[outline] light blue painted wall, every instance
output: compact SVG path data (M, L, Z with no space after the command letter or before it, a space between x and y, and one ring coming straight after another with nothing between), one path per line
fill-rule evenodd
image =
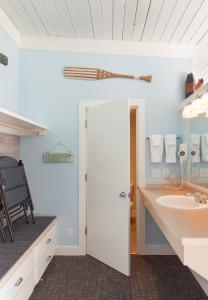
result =
M180 117L177 112L178 101L183 98L184 80L191 67L191 60L187 59L129 56L74 53L31 50L21 50L20 57L21 64L20 77L20 85L21 93L20 108L21 112L36 121L45 124L50 129L47 137L23 138L21 142L21 152L26 168L37 213L59 215L58 245L78 244L78 111L79 101L86 100L99 100L124 98L128 96L144 98L146 105L146 135L157 133L164 134L174 132L180 134ZM67 80L63 76L63 69L66 65L98 67L117 72L133 74L153 74L153 80L151 84L140 81L136 81L115 79L92 82ZM75 161L71 164L46 164L42 162L42 153L48 150L59 140L70 148L75 155ZM153 233L153 241L157 236L160 243L165 242L158 231L151 222L148 231ZM148 161L148 149L146 166L147 178L151 180L151 170L152 166ZM72 226L74 230L74 236L70 241L67 237L67 226ZM148 240L151 244L151 233Z
M17 46L4 31L0 27L0 53L4 54L9 57L9 62L8 66L3 66L5 65L0 64L0 106L15 112L18 112L19 104L19 50Z
M163 234L160 230L159 228L150 214L146 208L145 213L145 241L147 245L162 244L168 244L168 242Z
M190 133L203 134L208 133L208 121L207 116L206 118L204 114L202 114L197 117L192 119L190 119Z

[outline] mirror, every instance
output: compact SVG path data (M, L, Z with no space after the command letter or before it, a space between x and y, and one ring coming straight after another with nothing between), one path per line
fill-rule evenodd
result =
M188 133L187 140L189 144L189 158L188 175L187 177L189 182L208 188L208 118L205 114L201 114L197 117L189 119L189 128ZM208 83L208 60L203 60L195 59L193 66L193 72L195 81L200 78L204 78L204 84Z
M191 119L190 122L190 158L190 162L191 182L198 185L208 188L208 118L204 115L200 115L199 117Z

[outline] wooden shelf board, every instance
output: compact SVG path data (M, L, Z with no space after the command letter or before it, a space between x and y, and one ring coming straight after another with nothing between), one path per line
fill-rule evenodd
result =
M192 101L202 96L206 93L208 92L208 83L207 83L204 85L196 91L191 95L185 99L181 101L181 103L179 105L179 111L182 111L184 107L188 105L189 103L190 105Z
M46 135L48 130L46 127L31 120L25 117L18 114L12 112L6 109L0 107L0 132L2 133L6 133L21 136L33 136Z

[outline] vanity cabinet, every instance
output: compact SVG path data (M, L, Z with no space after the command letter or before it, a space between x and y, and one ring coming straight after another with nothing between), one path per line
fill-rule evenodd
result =
M41 234L32 244L22 256L18 260L7 273L3 277L0 282L0 300L28 300L32 293L35 286L38 282L49 264L55 253L56 243L57 219L54 220Z

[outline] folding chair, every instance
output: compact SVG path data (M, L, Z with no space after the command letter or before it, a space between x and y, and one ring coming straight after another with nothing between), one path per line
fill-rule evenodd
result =
M17 162L14 158L6 156L2 156L0 159L0 221L0 228L3 241L5 241L4 230L4 221L8 228L10 236L12 242L14 241L14 237L12 228L12 224L15 216L19 215L23 212L26 222L29 223L27 212L29 208L33 223L35 223L33 212L34 208L26 176L23 163L22 161Z

